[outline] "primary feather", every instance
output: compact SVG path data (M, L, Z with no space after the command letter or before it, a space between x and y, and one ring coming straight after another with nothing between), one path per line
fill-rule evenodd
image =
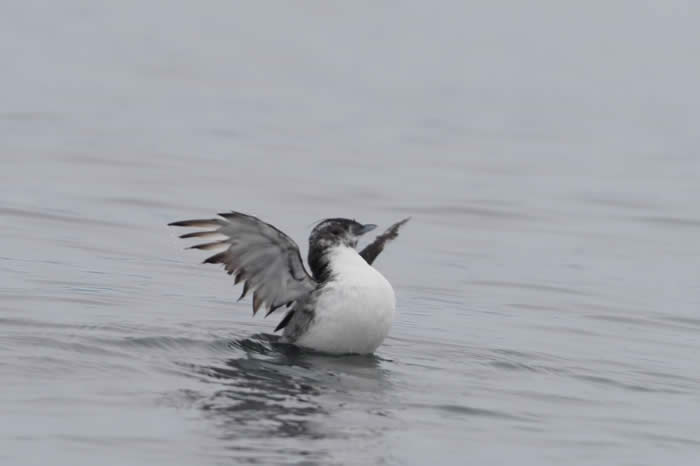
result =
M222 264L229 275L235 275L235 283L244 282L242 299L249 291L253 291L253 312L255 313L262 307L268 307L268 313L285 304L291 303L315 289L318 283L306 272L296 243L284 233L273 226L253 216L236 212L218 214L221 218L178 221L169 225L173 226L209 228L215 229L185 234L181 237L225 236L225 239L195 245L190 248L205 250L222 248L226 249L205 259L204 263Z

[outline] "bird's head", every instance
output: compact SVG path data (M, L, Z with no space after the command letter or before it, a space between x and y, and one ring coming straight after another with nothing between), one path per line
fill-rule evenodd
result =
M375 224L362 224L354 220L342 218L326 219L317 224L312 231L309 240L311 250L316 248L325 249L338 246L356 247L359 237L376 228Z

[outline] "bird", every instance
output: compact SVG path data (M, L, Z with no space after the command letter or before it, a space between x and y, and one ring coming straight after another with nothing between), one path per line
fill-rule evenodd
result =
M169 226L198 228L203 230L180 235L180 238L221 238L213 241L193 245L187 249L210 250L224 249L205 259L203 264L221 264L236 284L243 283L243 288L239 301L252 291L253 316L262 308L266 310L266 317L284 306L287 310L274 332L282 330L281 342L319 352L335 354L373 354L388 335L393 320L396 304L395 293L390 283L372 264L388 242L396 238L400 229L411 217L406 218L392 225L358 253L356 249L359 238L376 228L376 224L363 224L349 218L327 218L317 223L310 232L307 260L311 273L306 270L298 246L293 239L276 227L252 215L233 211L218 214L216 218L188 220L172 222Z

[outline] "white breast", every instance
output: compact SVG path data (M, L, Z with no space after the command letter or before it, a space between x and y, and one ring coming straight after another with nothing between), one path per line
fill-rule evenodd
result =
M353 353L366 354L374 352L388 334L393 318L395 307L395 297L393 289L384 276L366 262L354 249L346 247L337 247L328 254L334 278L323 288L316 307L316 316L308 331L297 340L295 344L324 352L337 353Z

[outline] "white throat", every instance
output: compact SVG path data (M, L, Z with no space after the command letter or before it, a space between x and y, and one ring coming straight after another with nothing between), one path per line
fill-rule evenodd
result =
M350 279L357 274L362 274L363 270L368 268L373 269L358 253L354 248L348 247L343 245L339 245L332 248L326 253L328 257L328 263L331 270L331 274L337 279Z

